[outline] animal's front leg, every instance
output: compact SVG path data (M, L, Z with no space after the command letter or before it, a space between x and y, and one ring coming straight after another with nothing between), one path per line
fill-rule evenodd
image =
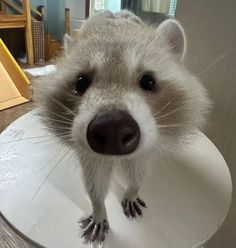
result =
M123 166L123 170L126 175L128 182L128 186L124 194L122 202L122 207L125 215L129 218L135 218L138 216L142 217L143 213L143 208L146 208L146 205L139 195L139 190L145 174L146 169L144 164L140 163L140 161L129 161L131 162Z
M99 244L105 240L105 233L108 233L109 227L105 205L104 201L108 190L111 172L111 168L109 166L99 165L90 165L86 164L86 165L82 167L85 184L88 193L92 204L93 211L89 217L84 218L79 221L80 226L83 230L82 236L88 241L93 243L96 239Z

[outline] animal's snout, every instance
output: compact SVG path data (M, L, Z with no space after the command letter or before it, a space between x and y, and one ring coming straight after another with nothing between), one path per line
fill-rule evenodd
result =
M137 123L128 112L120 110L114 110L102 113L97 115L90 123L87 130L87 139L90 146L95 152L103 154L117 155L128 154L133 152L137 147L139 143L140 137L140 131L139 127Z

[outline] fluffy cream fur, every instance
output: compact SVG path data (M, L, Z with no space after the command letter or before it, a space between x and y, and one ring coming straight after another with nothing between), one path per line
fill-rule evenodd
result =
M107 220L104 199L108 190L111 173L115 165L119 164L125 169L129 182L129 186L123 198L129 202L138 196L138 190L147 166L154 159L158 160L158 152L167 152L180 145L185 144L204 123L206 114L209 108L210 104L206 91L198 79L189 72L181 62L186 50L186 40L184 31L181 25L175 20L164 21L159 27L145 24L138 17L127 11L123 11L118 13L104 12L88 19L81 29L78 40L67 36L65 40L65 51L57 63L57 70L52 74L37 80L36 94L42 106L41 118L53 133L78 153L80 157L84 175L85 184L93 206L93 219L95 223ZM129 112L139 125L141 133L141 140L137 149L131 154L124 156L108 156L97 154L89 147L86 136L86 130L91 120L101 111L108 111L114 108L125 110ZM76 77L81 73L89 75L92 79L92 83L83 96L74 95ZM139 80L142 75L148 72L154 76L158 85L158 90L152 93L144 91L139 85ZM102 241L105 234L99 234L97 240ZM90 233L90 240L93 240L92 233ZM126 205L123 211L128 211ZM85 225L88 220L84 220L83 224Z

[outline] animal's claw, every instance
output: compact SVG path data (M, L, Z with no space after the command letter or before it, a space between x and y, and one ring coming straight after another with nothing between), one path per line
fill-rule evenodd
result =
M133 199L130 199L126 198L122 201L122 205L124 213L128 218L136 218L138 216L142 217L143 213L142 207L143 208L147 208L147 207L144 201L138 197L137 197Z
M83 234L82 232L81 238L85 238L86 242L88 242L92 243L96 241L101 244L105 239L105 234L108 233L109 229L109 225L107 220L105 218L104 220L100 222L96 222L92 216L88 217L81 220L79 222L80 227L83 229Z

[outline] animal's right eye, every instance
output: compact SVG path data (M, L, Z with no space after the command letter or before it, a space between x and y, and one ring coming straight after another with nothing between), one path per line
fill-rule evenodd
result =
M75 85L75 90L76 94L80 95L84 94L87 89L90 85L92 81L87 75L79 75L77 78Z
M152 76L148 74L144 74L140 80L140 84L141 88L145 90L146 91L155 91L156 87L157 89L157 84L155 80Z

